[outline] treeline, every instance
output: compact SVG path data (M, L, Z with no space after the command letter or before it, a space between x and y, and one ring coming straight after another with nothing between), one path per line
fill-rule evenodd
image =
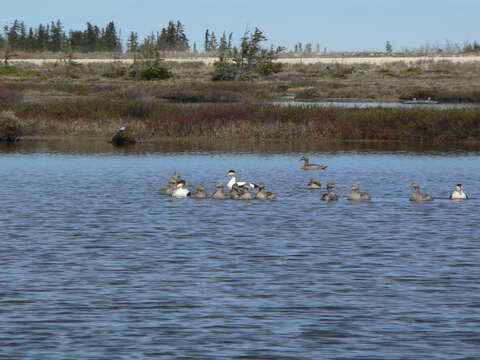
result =
M79 52L123 52L122 40L114 22L109 22L104 28L87 22L85 30L65 30L61 20L47 24L41 24L36 27L28 27L23 21L15 20L10 25L6 25L0 35L0 51L6 51L45 52L43 51L58 52L74 51ZM137 32L131 32L127 40L126 51L131 52L145 50L174 51L190 51L189 41L185 33L184 26L180 21L174 22L170 21L167 27L140 40Z
M67 33L64 29L62 22L58 20L49 24L41 24L35 28L26 26L23 21L15 20L10 26L6 25L4 28L3 35L0 35L0 49L4 50L15 51L40 52L47 51L56 52L67 51L92 52L97 51L114 52L122 50L121 41L114 22L109 22L103 29L88 22L85 30L71 30Z

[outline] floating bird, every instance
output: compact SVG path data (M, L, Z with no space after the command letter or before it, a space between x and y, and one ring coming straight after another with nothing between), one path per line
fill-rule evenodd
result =
M432 196L430 195L420 193L420 186L416 183L414 182L410 184L410 186L413 190L409 200L412 201L417 202L432 201L434 200Z
M463 191L463 187L461 184L457 184L456 187L455 191L450 195L450 199L455 200L463 200L468 199L468 198L467 194Z
M191 195L192 198L199 199L206 199L208 196L206 189L204 185L198 185L195 192Z
M173 197L178 198L185 198L190 196L191 194L189 190L186 186L186 184L185 180L181 180L177 182L176 188L172 194Z
M172 195L175 190L176 190L177 186L177 181L171 178L170 178L168 182L168 184L166 188L164 188L160 189L160 194L165 195Z
M371 198L368 194L364 192L360 192L360 188L358 184L353 184L351 187L352 192L348 198L348 200L357 201L367 201L371 200Z
M274 194L270 192L265 191L265 186L263 183L259 183L261 184L258 184L258 189L259 189L255 197L255 199L264 200L273 200L277 198L278 197Z
M229 194L225 193L224 190L224 183L222 182L217 182L215 186L216 187L216 191L212 196L213 199L220 200L230 199L230 198Z
M167 184L167 187L162 189L160 189L160 194L168 195L172 195L173 191L175 191L177 187L176 186L178 181L181 180L181 174L177 171L175 171L170 178Z
M323 170L327 168L327 166L320 165L316 164L310 164L309 162L309 158L305 156L302 156L302 157L300 160L304 161L304 165L301 168L304 170Z
M250 189L252 189L258 187L256 184L250 182L240 181L242 182L237 181L237 175L236 171L232 170L229 170L225 176L229 176L231 177L227 184L228 189L231 190L234 184L236 184L240 187L247 187Z
M321 184L318 179L319 178L313 177L307 185L308 188L311 189L321 189Z
M327 186L327 193L323 194L321 199L325 201L335 201L339 200L338 196L334 193L334 188L335 190L336 184L334 183L328 183Z

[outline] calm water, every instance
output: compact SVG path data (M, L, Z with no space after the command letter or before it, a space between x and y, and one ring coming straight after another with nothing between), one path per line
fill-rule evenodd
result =
M0 273L0 359L383 359L480 359L480 249L478 223L480 200L461 202L441 200L426 204L410 204L408 184L414 180L422 185L422 190L438 197L447 197L455 183L461 182L472 197L480 198L480 151L393 151L367 147L310 151L311 160L330 166L326 171L308 172L300 170L300 152L290 148L268 152L180 150L174 146L160 149L139 147L125 151L112 151L108 144L47 144L2 148L0 155ZM191 184L205 183L212 192L214 181L223 180L227 170L236 169L242 179L261 181L280 198L273 202L175 199L157 194L172 172L178 169ZM341 200L335 204L319 201L321 192L303 189L311 176L318 176L323 184L335 180ZM358 183L375 198L369 203L351 203L345 200L351 183Z
M328 107L351 108L391 108L412 109L416 108L444 110L457 109L476 109L480 108L480 104L474 103L448 103L426 104L411 104L399 102L379 102L335 101L279 101L274 104L285 106L317 107Z

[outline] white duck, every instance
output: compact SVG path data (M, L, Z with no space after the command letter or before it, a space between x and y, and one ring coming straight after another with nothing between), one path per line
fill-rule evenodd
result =
M232 170L229 170L227 174L224 176L229 176L231 177L229 181L227 183L227 187L230 191L235 183L236 184L240 187L245 187L251 189L258 187L256 184L249 182L241 181L237 181L237 175L236 171Z
M455 200L464 200L468 199L468 198L467 194L463 191L463 187L461 184L457 184L456 187L455 191L450 195L450 199Z
M183 180L181 180L177 182L176 189L173 191L172 196L176 198L186 198L190 196L191 194L190 190L186 187L186 182Z

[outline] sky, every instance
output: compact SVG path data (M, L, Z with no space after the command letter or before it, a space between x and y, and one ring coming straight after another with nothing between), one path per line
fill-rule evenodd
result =
M329 51L384 51L387 39L392 44L394 50L415 49L428 43L433 44L446 42L462 44L466 41L480 41L480 29L478 22L480 11L480 0L271 0L79 0L24 0L16 1L0 0L0 25L5 25L16 19L23 20L27 26L36 26L60 19L67 30L84 30L87 22L103 27L110 21L114 21L121 33L122 39L126 39L131 31L137 31L141 38L166 26L169 20L181 21L192 46L194 41L201 50L206 28L215 32L218 38L224 31L234 33L233 39L237 41L246 29L253 30L258 26L268 38L268 45L283 46L292 49L297 42L317 44Z

